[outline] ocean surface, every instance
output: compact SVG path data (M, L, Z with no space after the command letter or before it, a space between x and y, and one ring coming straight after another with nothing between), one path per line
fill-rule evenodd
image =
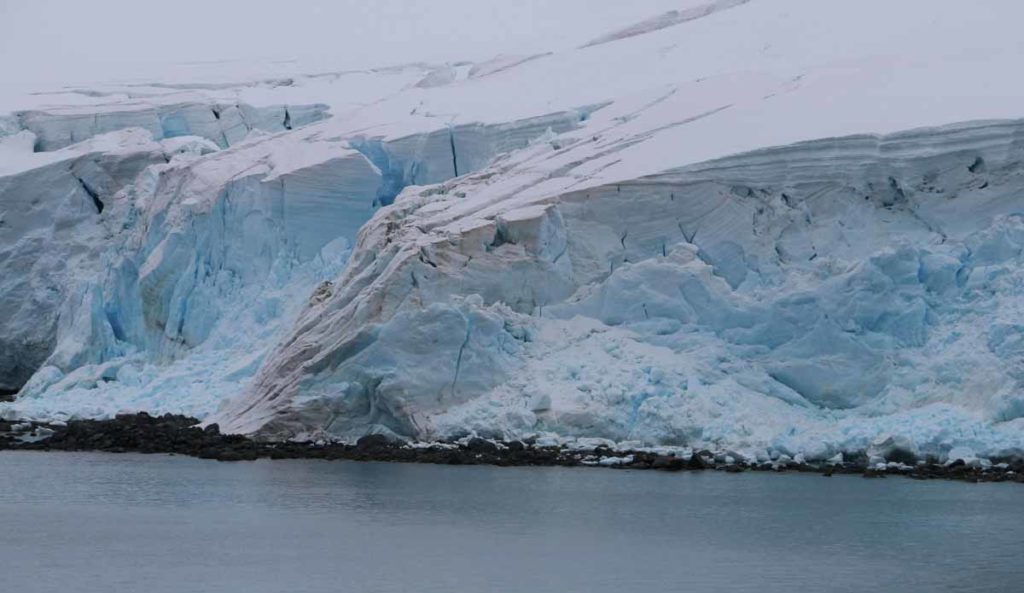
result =
M663 473L581 468L494 468L289 460L225 463L173 456L0 452L0 590L15 592L233 592L246 593L359 592L448 593L491 592L806 592L1024 592L1024 487L1016 484L980 484L786 474Z

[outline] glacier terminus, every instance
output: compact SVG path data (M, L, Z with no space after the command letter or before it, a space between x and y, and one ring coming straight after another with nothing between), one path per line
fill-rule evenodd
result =
M1024 89L1020 33L1024 4L938 1L684 0L631 6L621 26L575 34L573 45L455 62L368 63L362 69L318 70L283 61L239 72L228 62L195 75L142 78L0 96L0 392L12 394L0 417L48 421L111 417L122 411L178 412L260 440L353 440L378 433L412 441L488 438L631 443L636 447L708 449L760 462L786 456L819 461L861 452L882 456L895 449L945 460L1024 456Z

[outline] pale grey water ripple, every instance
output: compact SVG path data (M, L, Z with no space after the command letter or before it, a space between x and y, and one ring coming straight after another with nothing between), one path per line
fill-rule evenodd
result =
M1014 484L979 484L803 475L696 473L672 474L575 468L497 468L310 461L262 461L229 464L172 456L0 452L0 556L3 591L135 592L219 591L236 592L632 592L636 591L785 592L792 591L1011 592L1024 590L1024 487Z

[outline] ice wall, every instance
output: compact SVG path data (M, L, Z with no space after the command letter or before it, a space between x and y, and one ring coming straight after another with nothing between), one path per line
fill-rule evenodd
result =
M133 182L138 174L152 164L165 162L169 157L165 147L150 140L147 135L128 132L109 139L117 146L111 150L87 146L41 167L0 178L0 279L0 381L0 390L17 390L50 354L54 346L59 312L76 278L100 275L102 270L103 252L118 229L113 213L125 210L123 188Z
M956 443L995 454L1022 450L1020 376L1015 348L1022 246L1021 121L975 123L889 135L836 138L758 151L620 183L546 195L522 191L472 207L472 195L488 195L488 171L444 185L443 191L408 191L366 225L349 265L329 298L310 304L287 339L271 354L250 390L216 416L225 426L275 437L327 433L344 438L379 429L420 438L479 433L511 435L541 431L662 443L735 447L754 454L783 450L817 456L865 448L878 437L897 435L919 451L941 454Z
M530 142L546 134L558 134L577 128L593 108L584 108L505 123L485 125L477 123L453 125L430 132L390 139L358 135L349 140L350 145L366 156L381 172L383 180L377 202L381 205L390 205L403 188L410 185L427 185L439 183L458 176L477 171L490 164L496 157L528 146Z
M261 349L298 298L300 302L320 278L317 272L339 270L355 228L372 213L372 201L379 183L379 174L358 152L341 150L336 156L290 170L275 170L272 166L252 167L249 159L262 149L258 144L238 153L213 155L208 159L150 167L133 188L132 201L135 213L129 228L113 246L106 246L103 269L93 277L78 277L68 283L85 296L64 302L53 352L22 392L20 402L41 399L52 409L76 409L60 398L96 398L93 409L106 410L112 404L145 408L149 399L154 409L184 409L197 414L224 390L234 389L246 366L262 354ZM292 282L308 287L291 293Z
M103 213L119 230L103 238L89 237L91 273L66 276L62 293L54 298L53 323L45 329L45 344L25 370L38 369L15 403L20 414L63 414L108 415L122 408L185 412L204 417L225 397L238 391L309 299L322 300L334 290L329 281L339 274L359 229L373 214L387 193L424 180L445 180L456 173L453 158L462 153L468 171L484 166L498 153L528 143L531 138L578 125L580 114L572 112L492 126L474 124L433 129L423 134L396 138L316 140L318 131L251 138L223 151L174 159L167 155L178 138L162 141L168 150L157 164L149 164L123 192L125 208ZM39 170L31 170L25 179L38 180ZM463 148L451 149L455 137Z
M184 136L199 136L212 141L225 148L243 139L253 130L276 132L299 127L326 118L328 106L319 104L303 105L256 107L242 103L234 104L183 103L160 105L136 105L114 104L109 106L22 111L13 115L15 124L10 127L32 131L37 136L36 151L52 151L83 141L100 134L133 127L146 129L156 140Z

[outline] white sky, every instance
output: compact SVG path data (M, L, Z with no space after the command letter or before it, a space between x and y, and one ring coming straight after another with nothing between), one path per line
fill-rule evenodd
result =
M418 61L483 60L499 53L531 53L580 44L602 33L670 9L695 3L681 0L276 0L0 0L0 71L9 90L42 90L72 84L129 78L157 79L181 69L180 63L222 60L298 60L305 70L346 69Z

